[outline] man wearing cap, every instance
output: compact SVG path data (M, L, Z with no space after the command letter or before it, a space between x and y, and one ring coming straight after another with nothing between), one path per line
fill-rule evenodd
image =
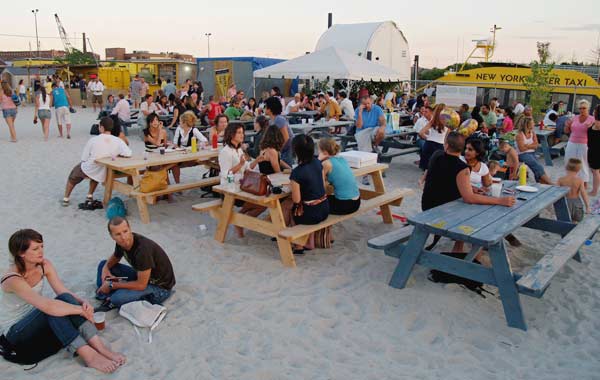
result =
M360 102L360 106L355 110L356 129L355 137L359 151L373 152L373 146L378 146L380 142L384 139L385 135L386 122L383 110L378 105L374 104L372 100L369 96L368 90L364 89L359 92ZM368 185L368 177L363 177L363 184Z

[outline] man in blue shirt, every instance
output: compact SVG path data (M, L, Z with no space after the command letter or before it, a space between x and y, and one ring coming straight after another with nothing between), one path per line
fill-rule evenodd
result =
M360 101L361 103L355 112L356 128L356 132L355 136L358 146L358 151L373 152L373 146L378 146L380 142L384 139L386 124L385 116L383 110L377 105L373 104L372 100L366 90L361 90L360 97Z
M67 133L67 139L70 139L71 121L70 114L71 100L69 95L64 88L58 87L55 82L52 86L52 104L55 109L55 113L59 132L59 137L63 138L63 130L62 125L66 123Z

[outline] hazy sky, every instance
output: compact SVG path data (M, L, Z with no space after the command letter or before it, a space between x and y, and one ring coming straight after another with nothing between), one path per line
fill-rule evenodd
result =
M502 27L497 36L497 50L493 59L498 61L529 62L535 55L535 43L541 40L551 42L551 50L557 60L572 59L589 61L593 58L592 50L597 47L600 33L600 0L492 1L447 0L411 1L323 1L309 0L207 1L203 0L155 1L131 1L97 0L93 2L57 0L51 2L38 0L6 1L1 5L2 21L0 25L0 50L22 50L35 49L35 38L5 36L9 34L35 36L34 18L31 9L38 8L38 27L40 37L53 37L40 39L42 49L62 48L53 14L58 13L65 28L75 46L81 48L81 33L86 31L96 53L104 57L104 47L124 47L128 50L173 51L206 57L208 44L204 33L212 33L210 44L211 56L261 56L279 58L292 58L313 50L319 37L327 29L327 12L333 12L334 23L353 23L391 20L396 22L409 41L411 55L420 54L422 67L443 66L456 62L457 56L462 63L472 47L471 40L489 37L489 29L494 23Z

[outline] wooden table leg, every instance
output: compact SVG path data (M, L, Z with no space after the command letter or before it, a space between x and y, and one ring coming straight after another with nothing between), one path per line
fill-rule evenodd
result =
M113 185L114 177L114 170L111 168L107 168L107 172L105 182L105 189L103 203L105 208L107 206L112 196Z
M225 194L223 203L221 207L221 211L220 216L215 234L215 240L221 243L223 243L226 237L227 232L229 225L230 220L233 213L233 209L235 202L235 198L229 194Z
M417 226L416 226L410 239L407 243L406 247L400 256L399 261L390 281L390 286L397 288L404 288L413 268L422 252L429 234L423 229Z
M385 192L385 186L382 175L382 171L377 171L370 174L373 181L375 192L382 194L386 193ZM392 213L389 205L382 205L380 208L382 217L385 224L392 224L393 220Z
M506 250L503 241L501 241L490 248L489 253L491 260L492 268L503 306L506 320L509 326L525 330L527 329L523 314L518 291L516 286L515 279L509 264Z
M549 146L548 139L549 135L545 135L541 140L541 148L544 155L545 163L548 166L553 166L553 164Z
M137 204L141 222L144 224L150 223L150 218L149 213L148 206L146 202L145 196L141 195L135 195L136 202ZM134 169L133 171L126 173L131 175L134 189L138 189L140 184L140 178L141 176L138 169Z
M294 255L292 249L292 243L284 238L277 236L277 242L279 250L281 260L284 266L289 267L296 267ZM279 201L276 201L271 203L269 207L269 211L271 219L273 226L276 231L280 231L286 228L285 220L283 214L281 204Z

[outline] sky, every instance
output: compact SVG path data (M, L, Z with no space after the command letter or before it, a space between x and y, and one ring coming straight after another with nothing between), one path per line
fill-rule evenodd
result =
M489 31L494 24L503 28L497 32L497 46L493 61L527 63L536 57L536 41L549 41L554 59L559 62L565 60L592 61L600 36L600 0L532 0L476 1L462 0L396 1L380 0L376 2L351 0L337 1L293 0L225 1L187 0L154 2L104 0L91 2L59 0L51 1L30 0L26 1L5 1L0 10L3 15L0 25L0 50L24 50L35 49L35 24L32 9L38 9L38 27L41 49L63 49L53 13L58 13L72 44L81 49L81 33L86 32L94 50L104 58L104 49L110 47L124 47L127 51L146 50L153 52L173 51L204 57L208 54L206 33L210 33L210 56L257 56L290 59L314 50L318 39L327 27L327 13L332 11L334 23L355 23L393 20L397 24L409 42L411 57L418 53L422 67L444 67L466 58L473 46L472 40L491 37ZM94 12L87 8L95 3Z

